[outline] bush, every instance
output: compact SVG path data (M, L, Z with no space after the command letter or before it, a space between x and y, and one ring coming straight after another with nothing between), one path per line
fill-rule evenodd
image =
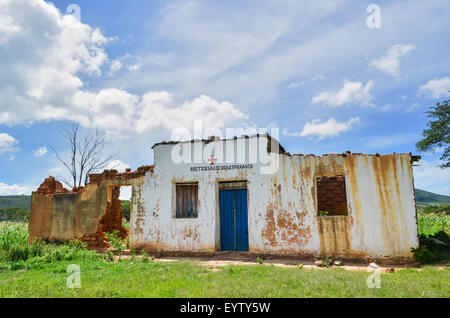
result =
M446 261L449 260L450 238L448 234L444 231L440 231L433 235L419 234L419 247L415 249L413 248L410 250L413 252L413 256L416 261L422 264L426 264L444 260Z
M450 205L434 205L430 206L427 206L422 209L422 212L426 214L432 214L430 213L439 214L450 215Z
M414 259L418 262L422 264L426 264L434 262L436 260L436 256L424 246L421 246L417 248L412 248L411 250L413 254Z
M29 250L28 245L23 245L15 244L11 246L10 247L7 253L7 260L13 262L18 261L20 260L25 261L28 259L29 255Z
M121 200L121 203L122 217L124 217L129 223L130 219L131 202L131 200Z
M123 242L124 244L124 239L122 239L119 235L119 231L117 230L115 230L111 233L105 233L105 235L108 239L112 246L119 251L121 251L124 249Z
M114 252L111 250L107 250L105 254L104 253L103 257L106 262L113 262L114 260Z
M420 211L417 216L418 226L419 233L425 235L433 235L441 231L446 231L444 232L450 233L450 217L442 215L426 214Z
M12 226L0 228L0 250L8 252L12 245L26 245L28 241L28 233L24 226L18 225L14 225L16 226Z
M0 221L24 222L27 222L29 217L29 213L27 209L23 208L15 207L10 207L12 208L0 209Z
M28 244L28 233L25 225L13 225L2 223L0 229L0 270L14 270L26 268L32 268L41 267L46 263L61 261L70 261L82 259L86 259L97 260L102 257L94 251L87 251L87 244L79 240L71 241L64 243L48 243L39 238Z

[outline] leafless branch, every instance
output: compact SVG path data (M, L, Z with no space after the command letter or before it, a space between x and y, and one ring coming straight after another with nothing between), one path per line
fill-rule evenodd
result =
M105 152L106 141L105 140L105 135L98 130L90 130L84 134L80 134L80 128L78 124L74 124L66 130L63 133L69 144L70 150L70 156L68 159L64 159L53 146L50 146L57 158L63 165L69 173L70 178L58 177L59 180L71 188L80 187L83 183L86 185L89 178L89 174L95 173L103 170L117 153L107 155Z

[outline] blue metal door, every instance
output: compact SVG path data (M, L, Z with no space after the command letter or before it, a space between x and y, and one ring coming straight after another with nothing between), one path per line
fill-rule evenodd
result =
M220 204L221 234L221 246L223 251L248 251L248 226L247 203L247 189L236 189L234 190L220 190L219 194Z

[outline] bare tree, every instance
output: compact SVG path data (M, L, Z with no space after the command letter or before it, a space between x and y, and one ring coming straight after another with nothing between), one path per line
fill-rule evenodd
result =
M79 187L88 183L89 174L98 172L104 169L116 154L107 155L104 153L106 144L105 135L98 130L90 130L84 134L80 133L80 128L78 124L74 124L67 129L63 133L70 145L70 151L68 159L64 159L53 146L50 146L59 161L62 163L69 173L69 177L62 177L60 176L57 178L71 188Z

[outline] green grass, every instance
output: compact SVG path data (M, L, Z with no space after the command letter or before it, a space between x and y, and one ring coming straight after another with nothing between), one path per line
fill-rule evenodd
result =
M100 255L92 251L87 251L81 242L71 242L63 244L52 244L37 242L27 246L28 235L26 223L14 223L0 222L0 297L239 297L423 297L450 297L450 268L438 269L434 266L424 266L420 272L413 270L402 270L387 274L381 274L381 289L369 289L365 283L370 273L351 271L337 268L322 270L278 267L269 265L225 266L215 270L193 262L157 262L145 257L112 262L113 254ZM449 216L419 213L418 218L419 230L422 235L431 236L449 232ZM66 281L69 276L66 267L71 264L78 264L81 269L81 289L71 289L66 286ZM439 254L440 256L448 259L448 254Z
M369 289L366 285L366 280L369 274L365 272L354 272L341 269L313 270L294 268L283 268L267 265L245 266L227 266L218 271L212 271L208 268L191 262L176 262L172 263L132 261L109 263L101 261L82 261L76 262L81 268L81 289L70 289L66 287L66 267L74 262L64 262L52 263L47 268L29 270L0 272L0 297L194 297L308 297L450 297L450 269L438 270L431 267L424 268L422 272L411 270L404 270L389 274L381 274L381 289Z

